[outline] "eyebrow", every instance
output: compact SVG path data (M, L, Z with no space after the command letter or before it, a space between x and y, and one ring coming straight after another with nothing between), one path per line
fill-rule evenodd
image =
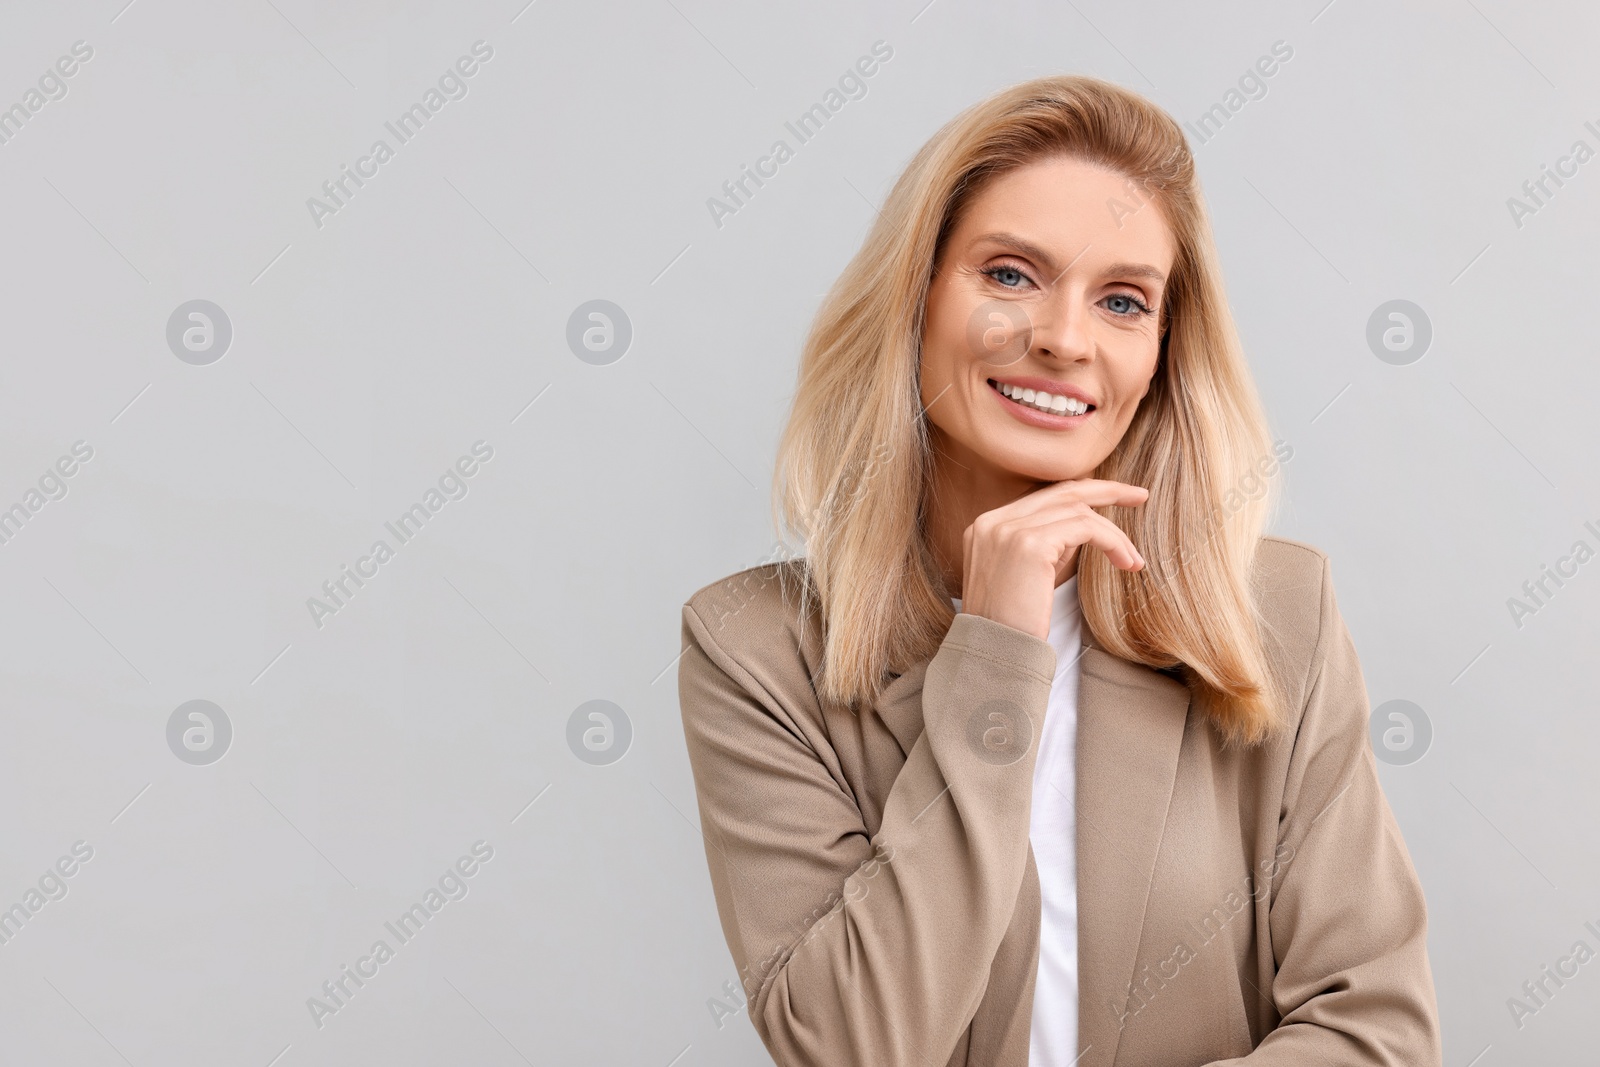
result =
M998 232L980 235L973 243L989 242L1000 245L1041 263L1047 271L1058 277L1063 271L1049 253L1039 246L1016 235L1006 232ZM1130 276L1148 278L1158 283L1165 283L1166 277L1162 272L1147 264L1131 263L1115 263L1106 268L1105 273L1120 276Z

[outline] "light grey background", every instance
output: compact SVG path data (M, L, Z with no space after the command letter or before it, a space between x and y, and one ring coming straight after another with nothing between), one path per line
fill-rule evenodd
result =
M768 479L806 325L912 152L946 120L990 91L1039 74L1086 71L1134 88L1193 123L1279 40L1294 54L1197 154L1239 323L1277 434L1292 445L1279 532L1326 549L1374 702L1412 700L1433 724L1425 758L1380 770L1430 900L1430 937L1449 1066L1593 1063L1600 962L1590 962L1519 1028L1506 1002L1600 923L1594 671L1600 562L1588 562L1518 627L1507 601L1600 525L1593 290L1600 161L1589 161L1519 224L1506 202L1581 139L1600 149L1595 10L1575 2L1013 3L745 4L688 0L316 4L301 0L8 3L0 13L0 108L17 103L77 40L94 54L1 148L0 509L18 503L78 440L94 454L1 548L0 909L16 904L78 840L94 853L0 950L0 1060L22 1064L743 1064L767 1060L747 1017L712 1010L735 974L715 913L675 698L680 604L697 587L769 557ZM306 604L481 439L494 458L319 629ZM452 901L319 1028L307 1004L479 840L495 850ZM715 224L706 201L760 155L880 39L894 55L736 214ZM306 201L357 159L479 39L494 56L320 228ZM195 298L215 302L232 322L232 346L209 366L180 361L165 340L169 315ZM1396 298L1422 307L1434 333L1424 358L1400 367L1378 359L1365 340L1369 316ZM623 759L593 766L568 748L568 717L591 699L621 706L634 732ZM594 366L567 346L568 316L596 298L622 307L634 334L622 359ZM234 730L223 759L193 766L168 748L168 719L188 700L214 701Z

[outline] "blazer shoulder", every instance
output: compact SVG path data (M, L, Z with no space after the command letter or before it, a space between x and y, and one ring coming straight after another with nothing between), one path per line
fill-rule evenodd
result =
M737 657L769 655L782 647L795 648L801 644L802 624L810 613L803 605L801 596L806 560L797 557L748 567L700 587L684 603L683 613L686 636L692 629L702 644L707 637L726 653Z
M1259 539L1253 565L1252 580L1263 608L1267 610L1291 610L1303 606L1309 596L1312 610L1316 608L1330 559L1324 551L1308 543L1268 534Z
M1312 545L1287 538L1268 535L1259 540L1252 573L1261 624L1272 643L1277 646L1278 657L1295 682L1303 679L1323 633L1331 595L1331 560L1325 552Z
M679 660L680 709L686 728L697 736L706 729L765 729L773 724L814 749L819 747L817 727L821 717L813 682L822 653L818 613L801 609L801 584L805 576L803 559L790 559L746 568L699 588L683 603L681 641L684 653L696 647L702 655ZM702 699L706 691L724 690L727 685L738 686L753 703L741 698L732 709L724 702ZM685 699L692 692L702 696Z
M1324 551L1308 543L1276 535L1263 535L1258 539L1257 568L1280 572L1290 572L1309 569L1313 573L1318 573L1329 558Z

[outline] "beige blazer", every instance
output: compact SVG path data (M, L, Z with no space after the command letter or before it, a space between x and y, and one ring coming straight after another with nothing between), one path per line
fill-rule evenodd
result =
M1040 888L1029 836L1033 764L1057 657L1049 642L980 616L957 614L935 657L895 677L871 711L821 707L810 681L821 650L814 612L802 623L777 578L792 560L748 569L697 591L684 607L679 700L717 908L757 1031L778 1065L1027 1067L1040 923ZM1422 889L1380 785L1368 736L1369 705L1354 646L1336 606L1326 555L1305 544L1269 536L1261 543L1254 579L1274 665L1290 694L1294 728L1255 750L1225 750L1176 677L1111 655L1085 630L1078 699L1075 784L1080 1067L1440 1065L1441 1049Z

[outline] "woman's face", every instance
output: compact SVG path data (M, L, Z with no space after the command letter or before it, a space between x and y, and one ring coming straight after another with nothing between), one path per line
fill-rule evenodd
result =
M1136 193L1123 175L1071 158L1055 157L1020 167L994 178L974 197L940 253L927 304L921 359L921 397L939 451L978 477L1052 482L1089 476L1120 441L1152 379L1159 353L1161 308L1176 246L1158 204Z

